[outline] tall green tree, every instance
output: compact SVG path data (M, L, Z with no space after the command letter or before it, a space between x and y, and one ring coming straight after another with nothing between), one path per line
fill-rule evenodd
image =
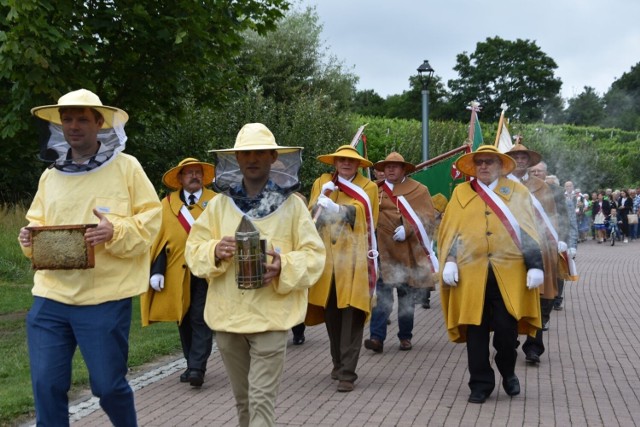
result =
M250 76L251 84L260 88L264 96L278 103L292 102L302 96L313 96L320 95L334 104L338 110L345 111L350 105L355 93L355 85L358 80L357 76L347 69L341 61L333 55L329 55L321 39L322 26L315 7L308 7L303 10L292 10L278 25L277 29L265 35L252 30L246 32L242 51L237 61L239 74Z
M3 146L9 147L0 164L0 197L7 198L7 191L27 192L15 174L29 164L28 170L37 169L34 160L36 149L34 127L28 110L35 105L54 103L63 93L82 87L95 91L105 103L118 106L129 112L132 118L128 126L129 133L181 116L179 98L189 94L204 105L219 105L225 102L230 92L243 84L243 76L235 71L233 61L243 43L243 32L250 29L262 34L273 29L289 5L287 0L248 0L232 2L209 0L169 0L165 1L141 0L3 0L0 4L0 136Z
M585 86L583 92L573 98L569 99L566 114L566 123L582 126L593 126L601 124L604 117L604 107L602 99L595 91L593 87Z
M630 71L625 73L618 79L614 81L609 91L604 95L605 111L605 125L626 130L640 130L640 62L632 67Z
M466 105L474 99L481 103L485 120L495 120L499 117L501 104L506 103L513 119L525 122L534 122L542 119L545 105L558 95L562 84L560 79L554 76L554 72L557 68L556 62L542 51L534 41L518 39L514 41L505 40L497 36L478 43L475 51L470 54L464 53L457 55L457 62L454 68L460 78L449 80L448 85L452 93L451 103L455 105ZM462 108L459 119L464 120L464 112Z
M364 116L368 116L381 117L385 115L385 99L372 89L365 90L362 90L355 93L351 108L354 113L363 115Z
M423 85L422 81L418 75L413 75L408 78L410 89L405 91L398 95L391 95L386 98L384 107L385 111L384 116L390 118L397 118L422 120L422 93ZM429 115L429 120L445 120L447 115L448 109L447 102L449 95L442 81L440 76L435 75L427 82Z

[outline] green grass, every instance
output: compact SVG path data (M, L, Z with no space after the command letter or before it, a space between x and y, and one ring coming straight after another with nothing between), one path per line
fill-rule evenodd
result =
M31 291L33 275L29 261L22 254L17 239L20 227L25 225L25 208L20 206L12 207L0 206L0 426L16 425L20 421L33 417L33 399L30 379L25 318L32 301ZM159 323L145 328L141 327L139 298L134 298L132 322L130 336L129 366L133 370L162 356L180 353L180 342L177 326L173 323ZM88 373L80 352L76 351L73 363L73 382L70 399L88 388Z

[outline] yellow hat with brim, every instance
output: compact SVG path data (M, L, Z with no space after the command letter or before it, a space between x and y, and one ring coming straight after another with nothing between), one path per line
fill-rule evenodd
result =
M178 190L183 187L178 177L182 169L187 166L194 165L200 165L203 170L203 185L210 185L214 179L215 169L213 164L202 162L195 158L186 158L179 162L178 166L172 168L164 174L162 180L165 186L173 190Z
M355 148L349 145L343 145L338 148L335 152L331 154L321 155L316 158L321 162L333 166L335 159L339 157L350 158L356 159L360 161L360 167L364 168L371 167L373 163L361 156Z
M441 213L445 210L448 203L448 201L446 197L441 193L437 193L436 195L432 196L432 202L434 207L437 211Z
M290 147L277 145L275 138L271 131L263 124L259 123L249 123L244 125L237 135L234 147L229 149L224 149L210 150L211 153L225 153L241 151L270 150L275 150L281 153L288 153L302 150L302 147Z
M384 171L386 165L392 163L402 164L404 168L405 173L409 173L414 172L416 168L415 165L405 161L402 155L396 152L392 152L382 161L377 162L373 165L374 169L380 171Z
M127 113L119 108L103 105L99 97L91 91L84 89L81 89L67 93L58 99L58 104L35 107L31 109L31 113L35 116L47 121L59 125L63 124L61 122L59 108L91 108L100 112L105 120L101 129L109 129L115 126L123 126L127 122L129 117Z
M527 149L523 144L519 143L513 146L509 151L504 153L510 156L515 153L521 152L522 153L526 153L529 157L529 167L533 166L537 164L541 161L542 157L540 154L535 151Z
M515 169L516 164L512 157L502 153L494 146L490 145L482 145L475 152L469 153L462 156L455 162L455 166L459 171L468 176L476 177L476 168L474 161L475 156L479 154L489 154L496 155L502 161L501 175L506 175Z

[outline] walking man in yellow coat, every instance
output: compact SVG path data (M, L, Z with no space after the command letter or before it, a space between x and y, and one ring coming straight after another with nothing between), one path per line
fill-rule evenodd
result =
M186 158L163 175L163 183L172 191L162 201L162 227L151 249L152 259L150 285L148 290L141 298L141 311L142 325L146 326L153 322L176 321L178 325L183 354L187 362L187 367L180 377L180 382L189 382L192 387L199 387L203 384L207 363L212 347L212 331L204 321L204 310L208 286L206 280L193 275L187 265L185 259L185 247L192 225L215 195L213 191L204 187L213 181L214 169L212 164L201 162L194 158Z
M490 334L493 330L493 346L497 351L495 361L502 378L503 388L510 397L520 393L520 383L515 373L517 333L534 334L541 327L539 293L537 289L543 282L542 260L533 209L528 191L524 186L505 177L515 166L515 162L508 156L501 153L493 146L480 146L477 151L461 156L456 162L457 169L466 175L477 179L458 185L454 190L440 225L438 239L440 264L443 265L441 294L443 311L449 339L454 342L467 342L470 395L468 401L472 403L484 403L495 387L495 375L490 363Z

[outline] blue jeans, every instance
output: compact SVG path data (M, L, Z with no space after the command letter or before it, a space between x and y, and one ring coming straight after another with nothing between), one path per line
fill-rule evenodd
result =
M637 232L638 228L638 224L629 224L629 237L633 240L637 239L638 238L638 234Z
M376 285L377 303L373 310L370 323L370 338L384 342L387 334L387 320L393 308L393 291L394 287L384 284L383 280L378 280ZM400 340L405 339L411 339L414 322L414 300L413 289L406 284L396 287L398 296L398 318L399 328L398 337Z
M67 305L46 298L36 297L27 317L27 332L32 384L38 426L68 426L68 392L71 386L72 360L75 349L79 347L88 369L92 393L100 399L100 404L114 426L137 426L133 392L127 381L128 337L131 323L132 307L131 298L94 305L82 306Z

